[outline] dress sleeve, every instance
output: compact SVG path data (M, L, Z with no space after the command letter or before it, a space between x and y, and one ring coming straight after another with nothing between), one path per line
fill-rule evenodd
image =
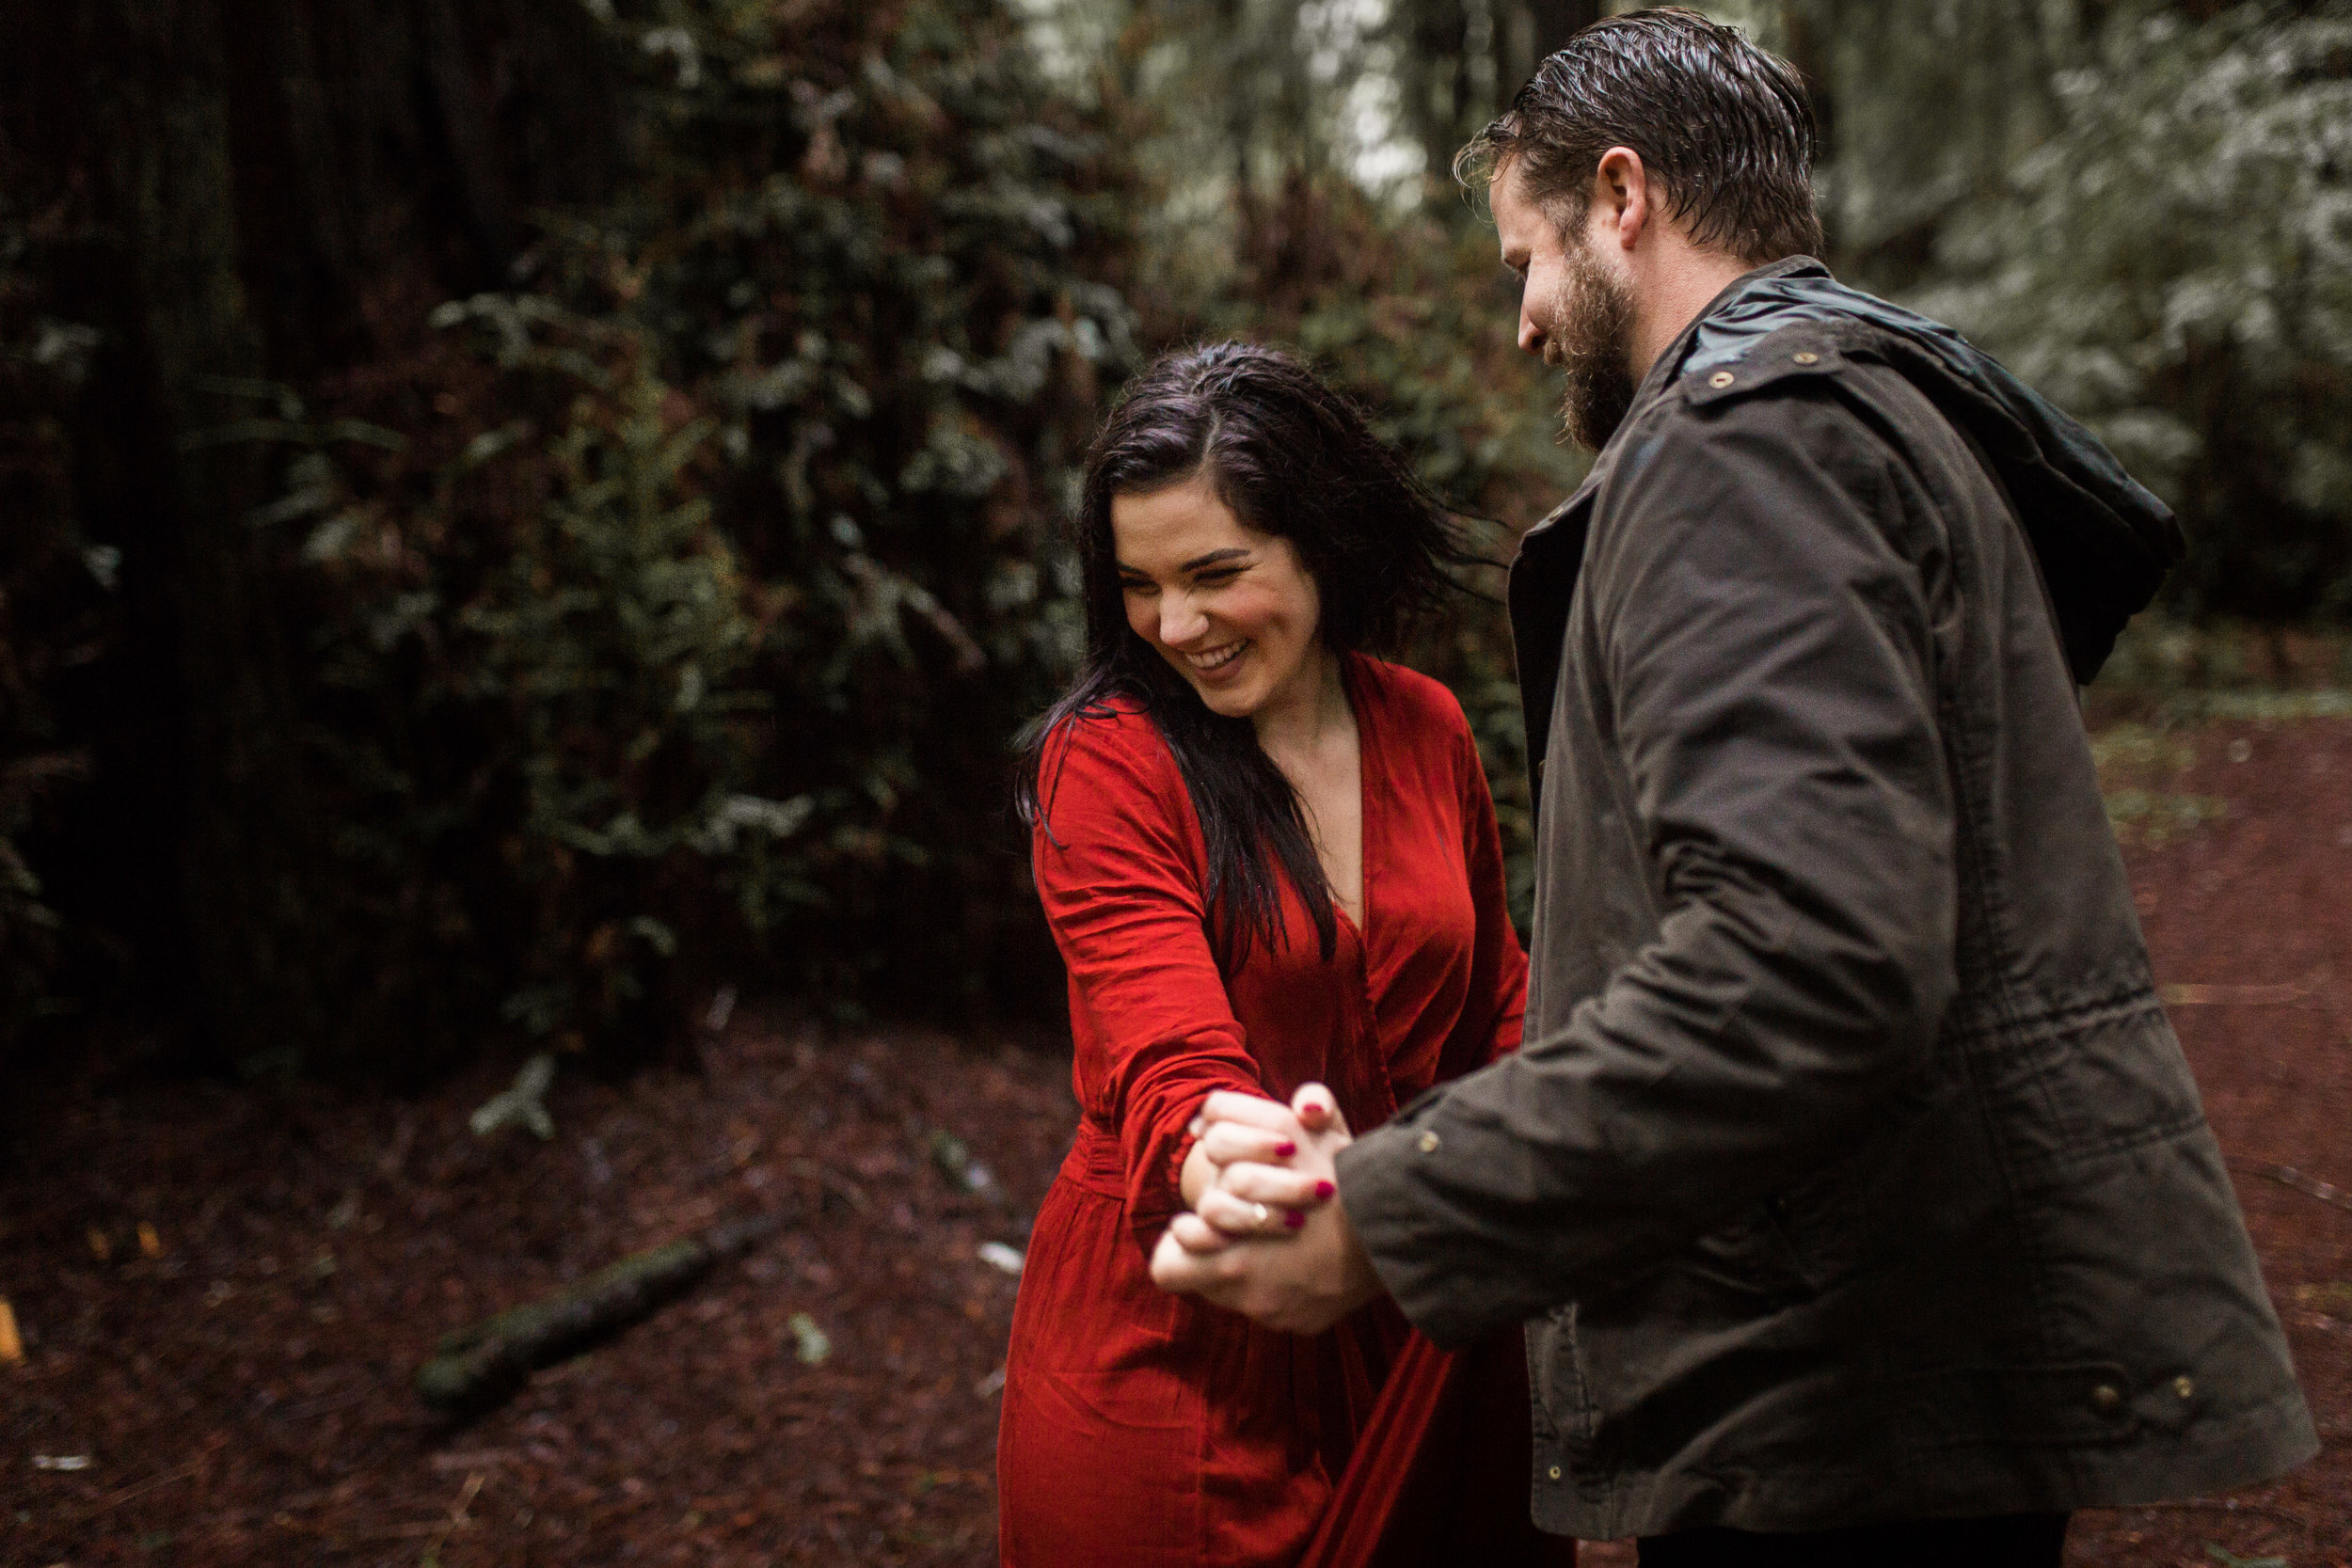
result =
M1041 770L1041 814L1032 840L1035 879L1051 929L1072 978L1073 1009L1084 1008L1078 1077L1089 1115L1116 1132L1123 1152L1129 1222L1146 1243L1184 1206L1178 1180L1191 1141L1186 1128L1206 1094L1220 1089L1266 1094L1212 952L1200 875L1187 830L1190 810L1181 779L1148 720L1123 716L1067 721L1049 740Z
M1476 918L1470 985L1462 1019L1448 1040L1438 1065L1438 1081L1450 1080L1516 1050L1520 1043L1529 965L1508 911L1507 880L1496 816L1485 770L1467 720L1456 715L1455 748L1465 867Z

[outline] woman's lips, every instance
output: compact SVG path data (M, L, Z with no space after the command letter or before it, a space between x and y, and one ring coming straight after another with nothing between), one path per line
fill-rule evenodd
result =
M1251 645L1249 640L1244 639L1200 654L1187 653L1184 656L1189 668L1199 677L1211 680L1218 679L1232 670L1241 655Z

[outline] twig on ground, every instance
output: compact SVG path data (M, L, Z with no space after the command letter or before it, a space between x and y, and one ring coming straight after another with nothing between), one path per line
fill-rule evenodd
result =
M372 1389L361 1388L335 1395L326 1396L284 1406L276 1413L282 1418L293 1420L307 1419L349 1408L361 1403L372 1397Z
M177 1469L122 1488L102 1498L82 1511L79 1516L85 1523L120 1504L146 1493L192 1476L203 1467L207 1453Z
M2304 1001L2313 993L2301 984L2218 984L2175 983L2158 987L2160 1000L2168 1006L2291 1006Z
M424 1403L446 1415L478 1415L518 1390L533 1371L552 1366L648 1315L698 1281L722 1260L737 1255L782 1227L782 1216L763 1213L714 1226L698 1235L633 1255L548 1298L511 1309L442 1338L433 1358L418 1370L414 1384Z
M870 1213L872 1205L867 1196L856 1183L827 1169L813 1160L803 1157L792 1160L789 1167L793 1175L840 1197L860 1214Z
M2315 1522L2306 1516L2274 1505L2247 1502L2234 1498L2215 1498L2157 1501L2122 1509L2116 1512L2163 1512L2215 1513L2264 1519L2291 1526L2303 1531L2311 1547L2315 1550L2319 1543L2318 1528Z
M2280 1183L2352 1213L2352 1195L2286 1165L2231 1155L2224 1160L2228 1169L2261 1177Z
M427 1546L424 1556L425 1562L437 1564L441 1549L452 1532L471 1524L466 1511L487 1481L487 1471L477 1470L469 1474L439 1531L433 1536Z

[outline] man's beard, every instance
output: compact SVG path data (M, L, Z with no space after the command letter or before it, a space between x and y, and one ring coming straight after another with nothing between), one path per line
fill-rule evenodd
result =
M1564 371L1566 380L1562 408L1565 434L1579 445L1597 452L1614 433L1629 410L1637 388L1631 371L1630 340L1635 307L1629 291L1604 269L1586 245L1577 245L1568 258L1553 314L1554 330L1548 331L1544 357Z

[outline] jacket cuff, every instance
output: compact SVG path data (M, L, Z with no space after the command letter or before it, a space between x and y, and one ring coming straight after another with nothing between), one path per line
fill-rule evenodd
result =
M1551 1306L1539 1283L1509 1266L1515 1254L1524 1263L1524 1247L1498 1246L1484 1237L1487 1227L1446 1189L1448 1168L1498 1168L1498 1162L1523 1163L1524 1156L1500 1130L1486 1130L1464 1118L1443 1117L1431 1105L1355 1140L1336 1156L1338 1199L1377 1277L1410 1323L1441 1349L1461 1349L1495 1331L1525 1322Z

